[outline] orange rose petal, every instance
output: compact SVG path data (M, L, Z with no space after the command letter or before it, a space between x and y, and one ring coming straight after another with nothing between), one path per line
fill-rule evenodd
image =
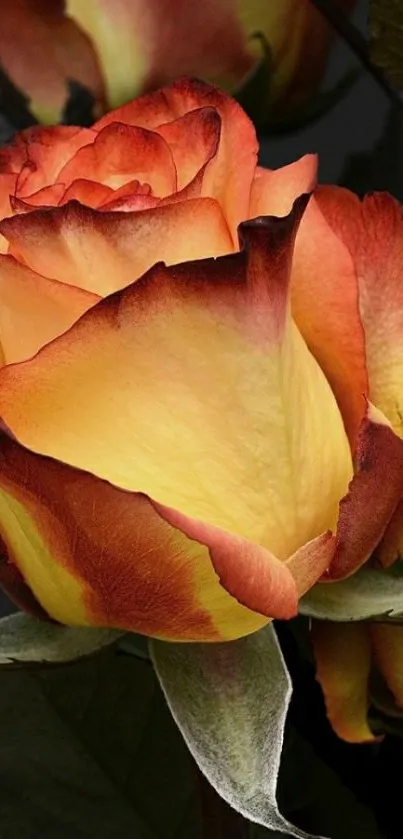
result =
M179 511L153 501L155 507L165 520L185 534L189 538L194 539L209 547L211 559L215 569L224 588L242 604L264 615L272 615L274 606L277 611L284 611L282 618L294 617L297 608L295 598L300 596L316 582L320 574L330 563L334 553L335 541L331 533L325 533L303 546L291 557L284 562L280 562L271 554L257 545L198 520L192 519ZM227 561L232 554L236 545L239 552L239 563L235 574L232 564Z
M118 211L125 212L136 212L153 209L158 206L162 206L166 204L174 203L165 199L161 201L157 198L140 192L127 192L119 197L114 198L101 205L98 209L104 212ZM120 190L115 191L120 193Z
M33 194L25 196L24 199L14 196L10 197L10 203L14 212L30 212L33 207L46 208L58 205L66 190L65 185L61 183L56 183L53 185L44 187Z
M381 414L370 406L367 418L362 422L355 455L355 474L349 488L349 494L340 502L340 512L337 530L337 548L327 577L331 580L339 580L349 576L368 560L380 542L401 498L403 490L403 442L383 419Z
M11 215L12 215L12 209L10 201L10 198L14 193L16 181L16 175L12 174L0 173L0 220ZM6 245L4 242L3 237L0 236L0 252L6 249Z
M253 125L240 106L223 92L200 81L188 79L181 79L170 86L138 99L102 118L93 128L97 130L117 120L127 124L157 130L159 125L169 122L201 108L215 108L221 119L221 136L217 153L206 166L203 179L202 195L217 198L228 222L235 246L237 242L237 226L249 216L249 207L251 186L256 166L258 145ZM189 137L189 145L193 144L193 138Z
M397 705L403 709L403 627L382 623L370 623L369 630L373 647L376 662L395 699Z
M210 106L194 110L175 120L158 126L158 132L165 140L169 146L175 163L178 179L177 189L180 190L191 183L199 173L203 170L216 154L219 146L221 130L221 121L218 111Z
M363 396L368 396L368 383L363 326L360 318L357 279L354 264L350 254L344 243L330 227L320 209L315 195L311 201L298 234L293 262L292 285L292 308L295 319L308 345L323 369L332 387L343 415L353 451L360 424L365 412L365 403Z
M352 193L345 189L334 187L321 189L318 194L319 207L331 228L344 243L350 253L357 279L359 298L359 312L364 329L366 362L368 373L370 400L382 410L398 434L403 437L403 391L402 380L403 372L401 342L403 331L403 286L401 280L401 269L403 258L403 207L387 193L380 193L367 196L362 202Z
M74 200L92 208L98 209L100 205L112 199L114 195L114 190L108 186L86 178L79 178L71 182L68 187L64 186L63 191L58 202L59 206L63 205L70 201Z
M16 189L16 196L20 198L31 195L46 186L52 186L60 180L59 175L60 171L73 154L81 147L93 142L96 135L91 129L72 126L60 126L42 127L38 126L26 130L16 135L9 151L11 158L16 157L15 165L18 165L18 179ZM12 159L9 165L13 165Z
M149 194L152 188L142 185L136 180L130 182L117 189L113 189L105 185L88 179L80 178L72 182L68 187L64 189L57 205L61 206L74 200L94 209L111 210L119 209L130 210L148 209L157 205L161 202Z
M98 102L103 101L103 86L99 68L90 40L73 22L64 16L64 3L60 0L2 0L2 23L0 33L0 55L1 63L13 81L31 100L31 110L38 119L45 122L57 122L60 118L68 95L67 80L75 80L85 85L93 91Z
M94 142L78 150L60 172L58 178L66 183L83 178L91 179L115 189L135 179L150 184L155 195L162 197L175 191L177 185L176 170L173 158L168 145L158 133L137 127L116 122L107 126L97 134Z
M104 296L135 281L159 259L171 263L227 253L232 250L232 242L228 229L217 202L210 199L198 199L135 213L97 212L74 201L59 208L32 212L23 217L17 216L0 223L0 231L8 240L10 254L39 273Z
M0 256L0 350L2 363L8 364L22 361L31 357L48 342L68 329L79 317L99 300L97 296L76 288L49 280L21 265L9 256Z
M232 535L196 522L191 522L193 537L186 536L181 526L171 520L176 512L166 510L142 494L125 492L93 476L48 458L33 454L2 433L0 437L0 532L9 562L3 577L10 593L21 600L21 577L35 599L51 617L67 625L114 627L172 640L207 641L229 640L257 630L267 623L269 617L291 617L297 611L297 595L294 581L288 569L265 549ZM226 590L226 586L241 594L242 601L260 607L264 613L260 614L243 605ZM21 576L16 581L14 569L18 569Z
M0 171L1 175L6 174L18 174L26 161L26 155L25 142L21 142L21 138L26 132L23 131L14 135L11 141L0 147ZM28 129L28 131L34 129Z
M336 524L339 499L346 491L352 470L350 450L340 414L328 383L290 319L288 301L289 273L294 235L305 203L302 199L287 219L270 218L241 227L245 250L214 260L200 260L167 268L160 264L125 290L107 298L32 361L0 370L0 405L5 424L24 446L80 467L125 489L143 492L160 503L263 546L283 561ZM318 560L317 577L324 570Z
M317 582L319 577L326 572L331 565L334 556L336 545L336 539L331 531L327 531L304 545L300 548L285 561L286 566L291 573L295 581L300 598Z
M253 218L263 215L271 215L282 216L288 214L294 202L299 195L312 192L316 185L317 173L317 156L313 154L308 154L294 162L275 170L266 169L258 166L252 185L249 213L249 217Z
M311 631L316 663L316 674L323 691L329 721L340 738L352 743L366 742L376 739L368 726L367 715L369 706L368 683L371 666L371 645L367 623L337 623L313 621Z

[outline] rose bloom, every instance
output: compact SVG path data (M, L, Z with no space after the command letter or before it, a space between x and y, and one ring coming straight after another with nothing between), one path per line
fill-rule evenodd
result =
M67 82L74 80L86 86L94 95L97 112L120 105L145 91L149 91L184 74L195 75L233 91L247 80L264 55L263 36L269 49L272 69L270 88L261 109L273 104L276 118L280 118L307 102L322 81L332 35L328 22L310 0L161 0L16 0L1 0L0 62L16 86L28 96L32 113L42 122L59 122L68 95ZM355 6L355 0L335 0L336 5L347 12Z
M209 641L229 640L254 632L272 619L296 615L299 598L318 580L339 581L350 576L389 540L388 561L397 555L391 525L402 494L403 452L400 438L399 339L402 310L398 270L401 211L388 195L361 202L347 191L330 188L308 197L315 184L316 160L312 155L274 172L258 167L255 128L237 104L218 89L186 79L109 114L90 129L66 127L29 129L1 152L0 336L3 366L0 372L0 531L3 547L0 577L5 589L23 609L66 625L112 627L166 639Z

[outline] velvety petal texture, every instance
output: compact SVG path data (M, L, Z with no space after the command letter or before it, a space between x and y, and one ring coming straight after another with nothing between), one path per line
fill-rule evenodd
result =
M98 303L79 322L28 362L4 368L0 376L0 400L3 423L19 444L3 437L3 537L11 556L43 608L62 623L134 629L158 637L203 640L238 637L260 627L271 617L289 617L296 612L298 595L307 590L331 563L336 542L327 531L336 524L339 501L352 474L349 448L335 400L325 379L290 319L289 282L294 236L307 199L302 199L288 217L266 219L242 226L242 252L212 260L189 262L169 268L158 265L134 284Z
M169 264L207 256L215 257L231 252L233 248L232 239L218 203L212 199L202 198L137 212L97 212L74 201L53 210L40 210L0 221L0 232L8 242L8 251L18 262L55 281L80 288L103 297L134 282L159 259Z
M251 190L249 214L251 218L263 215L273 215L280 216L287 215L290 211L294 202L299 195L312 192L316 186L317 176L317 156L313 154L308 154L294 162L277 170L271 170L257 166Z
M60 334L68 330L71 325L99 300L98 296L75 287L71 288L60 282L53 282L19 263L10 256L0 256L0 363L5 364L16 363L32 357L46 344Z

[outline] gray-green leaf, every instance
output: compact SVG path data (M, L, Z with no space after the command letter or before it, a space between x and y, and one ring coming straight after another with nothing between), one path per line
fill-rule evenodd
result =
M120 631L105 629L91 629L63 627L53 623L38 620L22 613L16 613L0 620L0 665L9 665L18 662L22 663L43 662L65 662L87 656L115 642L124 634Z
M269 625L261 631L238 641L215 644L186 644L150 641L151 655L170 709L195 760L214 788L232 807L253 822L295 837L308 837L306 833L288 823L279 812L276 800L276 792L286 715L291 693L291 684L273 626Z
M403 609L403 576L395 574L392 569L389 571L364 568L342 582L317 584L300 600L299 608L302 614L319 619L340 622L381 619L385 621L395 621L402 617Z

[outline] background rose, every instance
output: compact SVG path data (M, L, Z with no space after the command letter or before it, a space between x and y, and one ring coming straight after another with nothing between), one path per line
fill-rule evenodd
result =
M376 738L368 717L371 701L377 701L375 674L380 674L388 687L392 701L379 709L387 715L398 715L403 706L402 650L403 630L402 626L395 626L391 623L375 622L334 623L321 621L314 621L312 631L317 669L317 677L323 687L328 716L336 733L348 742L368 742Z
M321 81L327 58L331 33L326 21L309 0L208 0L201 4L195 0L117 0L113 3L102 0L4 0L1 8L0 60L13 82L31 98L31 110L41 122L59 122L67 97L67 81L75 80L91 89L98 110L121 105L146 90L154 89L184 74L192 74L234 91L262 58L264 47L256 33L263 35L270 50L273 69L270 90L261 108L266 111L270 100L275 109L275 119L307 100ZM354 4L354 0L338 0L338 5L348 11Z
M400 484L400 442L376 415L363 418L355 451L356 475L340 513L337 543L328 531L336 526L339 503L352 472L349 448L335 399L321 370L304 343L289 313L289 279L299 266L292 263L294 239L307 198L300 198L289 214L294 197L312 183L314 162L311 157L277 172L256 169L256 138L252 125L236 104L213 88L184 81L115 112L95 128L95 141L80 149L66 163L63 131L59 150L73 186L85 165L100 178L143 183L157 177L147 196L152 205L137 211L138 189L124 198L127 212L103 212L73 201L57 208L33 209L3 220L0 229L9 249L1 261L1 340L4 363L0 381L1 416L6 430L2 438L2 534L9 559L3 566L3 582L20 603L65 623L136 629L159 637L215 640L250 633L274 616L288 617L297 609L297 599L331 563L364 562L380 539ZM29 172L49 179L42 188L55 195L48 172L60 172L56 136L52 128L35 145ZM124 167L112 164L104 132L116 141L125 137ZM25 134L7 154L8 161L19 160L22 173L31 149ZM272 212L284 217L262 219L241 228L242 252L236 252L236 227L244 218ZM393 463L383 495L377 493L381 471ZM142 175L127 169L127 161L143 159ZM373 504L373 522L368 527L366 503ZM168 196L155 195L163 183ZM157 259L180 265L165 268Z

